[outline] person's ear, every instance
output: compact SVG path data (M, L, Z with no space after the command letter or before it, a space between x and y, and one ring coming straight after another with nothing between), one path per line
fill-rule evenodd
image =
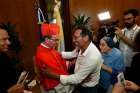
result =
M139 16L136 16L135 18L136 22L139 18Z
M88 41L89 39L89 37L87 35L83 37L83 40Z

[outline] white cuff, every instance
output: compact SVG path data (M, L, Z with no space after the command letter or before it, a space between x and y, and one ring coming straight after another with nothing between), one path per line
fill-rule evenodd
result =
M67 83L67 79L68 75L60 75L60 82L64 85L68 84Z

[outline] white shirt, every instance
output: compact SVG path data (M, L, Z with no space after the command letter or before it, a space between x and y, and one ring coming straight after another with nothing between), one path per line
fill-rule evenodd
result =
M60 75L60 82L63 84L80 84L85 87L93 87L98 84L100 76L100 71L103 60L101 55L99 51L93 43L91 42L88 47L84 52L85 53L81 54L81 50L79 53L76 61L74 74L70 75ZM74 56L74 54L72 51L71 53L63 52L62 55L62 57L64 57L66 58L67 55L69 58ZM81 82L88 76L90 77L90 81L86 82Z
M132 48L131 48L126 44L124 42L120 42L120 46L119 44L120 49L122 52L124 56L124 63L126 67L130 67L132 60L133 55L135 54ZM130 30L126 28L122 29L123 32L126 37L132 40L134 40L136 35L140 30L140 27L137 25L136 25L131 29Z

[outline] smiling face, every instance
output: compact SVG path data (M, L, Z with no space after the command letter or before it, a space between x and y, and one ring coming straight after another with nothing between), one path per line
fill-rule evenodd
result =
M59 35L52 35L51 38L45 38L44 44L50 48L56 48L58 45L59 39Z
M0 29L0 52L4 52L8 51L10 43L9 39L9 35L8 34L4 29Z
M107 44L105 40L103 39L101 39L100 42L99 46L102 53L108 53L111 49Z

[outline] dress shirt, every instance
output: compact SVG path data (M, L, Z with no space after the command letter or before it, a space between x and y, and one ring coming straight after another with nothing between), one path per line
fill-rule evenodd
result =
M84 87L93 87L98 84L100 76L100 71L103 60L101 55L99 51L93 43L91 42L87 48L84 52L85 53L81 53L81 49L79 53L76 61L74 74L70 75L60 75L60 82L63 84L79 84L83 86ZM68 52L64 52L61 54L63 55L61 56L66 58L67 55L70 59L71 56L71 58L75 55L77 55L73 52L69 53L71 52L66 53ZM86 82L81 82L87 77L91 78L90 79L90 80Z
M122 51L124 58L124 63L126 67L130 67L132 61L132 57L133 57L135 53L132 48L131 48L126 44L124 42L120 42L120 46L119 46L121 51ZM140 31L140 27L137 25L135 25L132 29L128 30L130 29L125 28L122 30L125 36L130 39L134 41L136 34Z

